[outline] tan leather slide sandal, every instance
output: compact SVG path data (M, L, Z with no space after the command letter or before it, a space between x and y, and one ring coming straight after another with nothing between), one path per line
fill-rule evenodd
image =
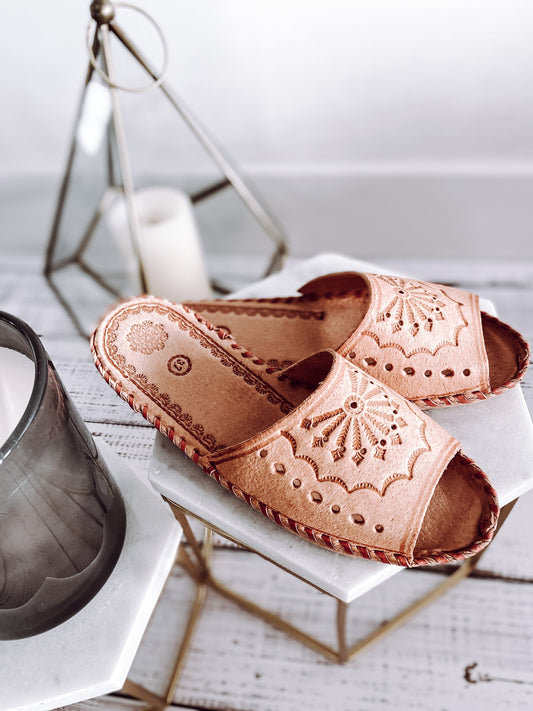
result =
M126 301L109 314L94 332L91 344L96 366L115 391L221 485L279 525L319 545L344 554L405 566L452 562L477 553L491 540L498 516L497 497L485 474L460 451L460 444L415 406L329 349L299 362L278 378L265 377L267 366L228 335L185 307L149 296Z
M529 347L520 334L496 318L480 311L477 295L446 286L396 277L353 273L339 273L317 278L300 288L301 297L279 299L215 300L187 304L212 322L229 331L238 342L263 358L274 368L283 368L319 350L331 348L411 401L424 408L464 404L486 399L513 387L524 377L529 361Z

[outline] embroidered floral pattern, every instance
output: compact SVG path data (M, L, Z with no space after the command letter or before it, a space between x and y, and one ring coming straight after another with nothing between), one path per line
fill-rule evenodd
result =
M394 333L403 329L415 337L421 328L427 331L431 331L435 321L444 320L445 316L443 312L445 304L439 297L438 293L429 290L421 283L396 277L384 276L377 277L394 289L393 297L377 315L377 320L386 322L389 332Z
M349 450L351 459L358 466L369 456L381 460L385 459L389 447L394 447L402 444L401 430L407 423L398 413L398 405L390 400L387 395L370 380L355 371L351 371L349 375L352 387L352 393L339 408L302 421L301 427L310 430L321 427L318 433L313 436L312 447L329 447L333 461L336 462L344 458Z
M155 351L163 349L168 338L168 334L161 323L154 323L151 321L146 320L142 322L132 325L126 337L131 350L147 355L149 355Z

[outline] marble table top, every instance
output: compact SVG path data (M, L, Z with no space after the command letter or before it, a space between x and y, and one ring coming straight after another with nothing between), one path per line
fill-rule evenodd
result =
M350 602L385 580L400 572L404 568L349 557L321 548L283 529L222 488L163 436L158 433L155 441L149 475L154 488L194 517L339 600ZM517 387L496 398L465 406L430 410L429 414L463 444L463 451L477 462L488 474L498 493L501 506L533 488L533 427L521 389ZM238 292L238 297L285 296L296 294L297 288L311 278L336 271L364 271L388 273L379 266L335 255L322 255L288 267L284 271ZM481 300L482 309L494 313L494 306L489 302Z
M99 449L123 494L127 517L125 542L117 564L103 587L83 609L67 621L44 633L23 639L0 642L0 708L4 711L48 710L105 694L122 688L146 627L175 559L182 531L169 508L147 483L138 476L99 438L95 438Z

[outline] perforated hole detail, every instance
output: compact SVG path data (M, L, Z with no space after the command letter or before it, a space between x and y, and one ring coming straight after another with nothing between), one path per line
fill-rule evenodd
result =
M442 376L447 377L451 377L454 375L454 371L452 369L448 368L441 371Z
M405 367L403 370L403 371L406 375L411 376L415 374L415 372L414 368L410 367Z
M430 377L432 376L432 372L431 370L428 370L424 371L424 376L426 377Z
M340 506L336 504L335 504L331 506L331 511L332 513L337 514L340 512Z
M317 503L317 504L322 502L323 498L319 491L312 491L310 495L313 502Z
M356 514L352 514L352 520L355 524L362 525L366 522L364 518L361 514L357 513Z
M295 488L300 488L301 484L301 480L297 478L295 478L292 482L292 486Z
M374 528L377 533L379 533L383 532L384 528L383 525L379 524L376 524Z
M393 369L393 365L390 363L388 363L384 365L385 369L385 370L390 371L394 370Z
M282 474L284 474L286 470L284 465L281 463L275 463L274 465L274 469L277 473Z
M374 358L370 357L366 357L365 359L364 357L364 363L368 366L374 366L376 365L376 361Z
M264 458L268 456L268 450L264 449L262 449L261 451L260 449L259 456L262 458Z
M471 370L467 368L463 370L463 375L468 377L469 376L471 375Z

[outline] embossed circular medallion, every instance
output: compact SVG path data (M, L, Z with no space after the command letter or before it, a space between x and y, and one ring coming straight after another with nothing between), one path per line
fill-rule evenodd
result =
M192 368L192 364L190 358L184 355L175 355L168 360L167 366L168 370L174 375L179 376L183 376L188 374Z

